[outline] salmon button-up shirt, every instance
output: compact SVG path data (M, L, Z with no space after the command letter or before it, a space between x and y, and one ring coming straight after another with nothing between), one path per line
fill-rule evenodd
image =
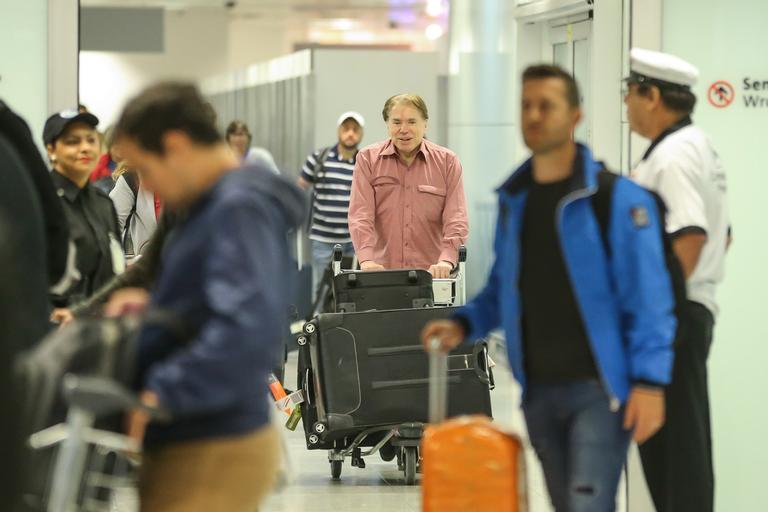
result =
M459 247L468 238L468 222L461 164L457 156L449 150L427 140L423 141L414 161L408 167L401 161L392 142L390 140L363 148L358 154L354 172L349 213L349 228L359 262L373 261L389 269L415 268L426 269L442 260L457 265Z

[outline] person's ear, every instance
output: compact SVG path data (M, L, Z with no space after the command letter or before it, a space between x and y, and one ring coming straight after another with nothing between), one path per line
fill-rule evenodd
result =
M574 110L573 115L573 125L575 126L579 124L582 121L583 117L583 112L581 108L577 107L572 110Z
M163 150L163 154L167 156L170 155L178 155L187 153L191 149L192 143L188 135L182 131L176 130L171 130L163 135L162 140Z
M661 105L662 101L661 96L661 92L659 88L655 86L651 86L649 92L648 97L650 110L655 109Z
M54 144L48 144L47 143L46 148L50 162L54 162L56 161L55 152L55 148Z

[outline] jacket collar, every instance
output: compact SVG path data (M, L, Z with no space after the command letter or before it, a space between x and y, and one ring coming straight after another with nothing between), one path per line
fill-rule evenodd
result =
M652 142L644 154L641 160L646 160L651 154L654 149L667 137L673 133L683 128L692 124L692 120L690 116L685 116L685 117L665 130L655 139Z
M597 174L604 166L602 163L594 161L591 151L583 144L577 142L577 155L573 165L573 170L570 180L570 192L597 187ZM497 191L500 193L513 195L529 188L533 182L533 174L532 170L533 162L533 157L525 161Z
M75 202L80 193L85 191L89 185L87 184L82 190L73 182L63 175L53 170L51 172L51 178L56 189L58 196L66 198L71 203Z

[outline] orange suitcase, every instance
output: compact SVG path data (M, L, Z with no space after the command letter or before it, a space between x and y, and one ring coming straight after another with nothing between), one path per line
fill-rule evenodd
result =
M524 450L518 437L503 431L484 416L465 416L443 422L447 405L447 355L434 349L430 355L430 425L422 438L422 512L523 512L527 510Z

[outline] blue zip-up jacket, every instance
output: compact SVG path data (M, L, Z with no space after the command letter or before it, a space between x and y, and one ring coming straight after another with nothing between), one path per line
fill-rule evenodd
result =
M586 146L578 145L578 157L583 159L582 171L572 176L571 192L558 205L557 225L563 256L601 380L614 404L626 401L633 384L639 382L664 385L670 382L673 356L672 345L676 326L671 280L665 263L657 207L650 193L627 179L617 178L613 192L611 214L604 239L591 202L597 190L597 175L604 166L594 160ZM478 339L499 326L505 330L509 361L515 376L525 391L526 383L521 324L521 299L519 287L521 232L526 201L532 178L532 160L527 160L498 191L500 211L494 243L495 259L486 287L456 315L468 329L467 340Z
M295 270L288 249L287 231L303 223L305 212L304 194L295 186L267 169L248 167L225 174L214 187L190 209L187 218L173 230L164 249L160 274L152 292L151 307L171 315L182 328L172 322L145 326L139 337L138 376L140 387L156 393L162 406L168 409L174 419L168 424L149 424L144 443L149 446L184 440L231 436L251 432L267 424L269 420L267 377L277 360L288 319L289 294Z

